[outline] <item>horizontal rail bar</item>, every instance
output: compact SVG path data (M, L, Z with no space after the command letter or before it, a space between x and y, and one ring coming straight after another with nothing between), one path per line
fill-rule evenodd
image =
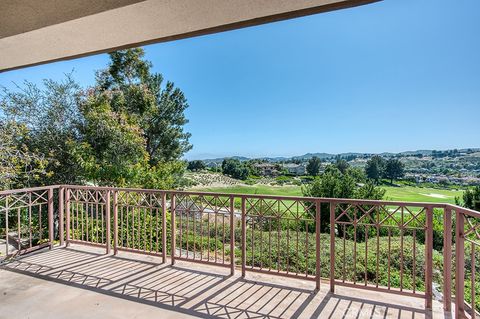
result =
M322 203L328 203L332 202L339 203L357 203L377 205L385 205L416 206L438 208L444 208L448 207L455 210L460 210L465 214L475 217L480 217L480 212L452 204L439 202L407 202L399 201L377 200L366 200L356 199L334 198L307 197L297 196L282 196L270 195L248 194L221 193L213 192L182 191L174 190L143 189L139 188L124 188L104 186L90 186L78 185L60 184L58 185L54 185L38 187L0 191L0 195L6 195L24 192L29 192L43 190L64 188L90 190L110 190L132 192L155 193L169 193L206 196L233 196L237 198L241 198L250 197L248 198L287 200L319 201Z
M199 259L187 258L175 256L175 261L179 260L180 261L194 262L195 263L208 265L217 266L225 268L229 268L231 267L230 264L226 263L225 264L219 263L217 263L213 261L203 260Z
M94 247L105 248L106 248L106 244L96 243L88 241L83 240L73 240L73 239L68 242L72 244L85 245Z
M117 249L117 251L127 252L129 253L133 253L150 256L158 257L162 257L162 253L160 252L151 252L138 249L127 248L119 246Z
M154 193L168 193L192 195L205 196L233 196L237 198L250 198L265 199L288 200L319 201L322 203L328 203L332 202L337 203L356 203L378 205L389 205L412 206L439 208L449 207L453 209L457 209L462 210L463 213L471 215L475 217L480 217L480 213L463 207L446 203L418 202L389 201L383 200L365 200L357 199L335 198L308 197L298 196L282 196L270 195L222 193L212 192L190 191L166 190L151 189L131 188L124 188L104 186L92 186L76 185L62 184L60 185L55 185L20 189L0 191L0 195L6 195L23 192L27 192L43 190L64 188L90 190L105 190L133 192Z
M361 286L353 283L340 281L339 280L335 280L335 285L342 286L350 288L364 289L366 290L377 291L394 294L419 298L424 299L426 298L426 295L422 293L415 292L407 290L403 290L392 288L388 288L372 286L373 285Z
M471 217L480 218L480 212L470 209L456 205L447 204L447 208L449 208L459 212L463 214Z
M169 194L177 194L204 196L232 196L236 198L245 198L264 199L281 200L304 201L319 201L322 203L337 203L354 204L403 206L420 207L443 208L447 206L457 207L458 209L462 209L461 207L445 203L419 202L392 201L384 200L370 200L356 199L334 198L313 197L293 196L282 196L270 195L223 193L211 192L191 191L165 190L132 188L120 188L116 187L94 186L67 185L58 185L57 187L64 187L72 189L95 190L135 192L150 193L155 193L160 194L164 193ZM470 211L474 213L476 211Z
M258 267L249 267L247 266L246 270L250 272L252 272L264 274L273 274L287 278L299 279L302 280L311 281L315 281L318 279L313 275L304 276L306 274L302 274L288 273L284 271L271 271L259 269Z
M46 243L39 244L39 245L24 249L20 250L10 254L2 256L0 256L0 261L8 259L14 257L20 256L34 252L41 249L46 248L50 246L50 243L46 242Z
M46 191L52 189L58 189L62 186L58 185L55 185L51 186L45 186L29 188L17 189L12 190L8 190L0 191L0 196L4 195L8 195L25 192L32 192L45 190Z

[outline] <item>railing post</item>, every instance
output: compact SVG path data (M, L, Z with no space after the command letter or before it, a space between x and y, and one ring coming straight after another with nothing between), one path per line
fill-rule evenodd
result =
M106 210L106 219L105 217L106 223L106 237L105 235L106 241L106 254L110 254L111 248L111 215L110 217L111 209L110 205L111 201L110 196L111 196L111 192L112 191L108 190L105 195L106 197L106 204L105 202Z
M241 263L242 273L242 277L245 277L246 269L246 204L245 197L242 196L241 201L241 216L242 230L241 228L242 234L241 238L242 242L241 244L242 250Z
M443 271L444 284L443 291L443 306L445 311L450 312L451 310L451 281L452 259L452 209L447 206L444 210L444 232L443 255Z
M113 222L114 228L114 236L113 240L114 248L114 255L117 255L118 253L118 192L114 190L113 193L113 212L114 218Z
M166 263L167 249L167 224L166 226L167 221L166 214L167 214L166 201L166 193L162 191L162 259L163 263Z
M432 309L433 289L432 285L433 267L433 210L431 206L426 207L426 227L425 250L425 256L426 260L425 269L425 309Z
M58 205L59 215L59 234L60 246L63 246L64 244L64 196L65 189L61 186L59 189L59 201Z
M6 250L6 256L10 255L9 254L9 226L8 221L9 203L9 195L6 195L5 200L6 201L5 206L5 232ZM40 231L42 231L41 228L41 224L40 227Z
M320 233L321 229L320 224L321 203L318 199L315 203L315 207L316 211L315 216L315 223L316 253L316 290L318 291L320 290L321 280L321 265L320 244L321 244L320 239L321 241Z
M70 189L66 188L65 201L66 221L66 247L69 247L70 243L70 225L71 221L70 206Z
M234 197L230 195L230 261L231 263L230 268L231 266L230 272L231 276L233 276L235 271L235 233L234 229L235 225L234 212Z
M53 213L54 208L53 203L53 189L49 187L48 192L48 204L47 202L48 208L48 224L49 242L49 246L51 250L53 248L54 232L54 225L53 221L54 221Z
M335 214L336 206L335 202L330 202L330 292L334 294L335 288Z
M176 231L175 210L175 195L176 194L172 193L171 204L171 209L170 207L171 215L171 264L174 265L175 263L176 241Z
M464 239L464 215L457 209L455 210L456 216L456 234L455 241L456 245L455 258L456 265L455 284L455 312L456 318L466 318L464 302L465 298L464 294L465 286L464 282L465 278L465 262L464 258L465 254Z

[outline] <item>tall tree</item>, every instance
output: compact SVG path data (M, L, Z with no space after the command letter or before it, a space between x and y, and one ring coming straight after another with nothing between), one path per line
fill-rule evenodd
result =
M72 152L83 170L82 174L86 180L99 184L114 185L140 184L138 179L144 170L148 170L148 154L145 149L145 141L142 135L142 130L135 122L130 120L127 113L113 111L109 99L106 95L90 95L87 102L80 107L83 120L80 125L81 139L70 145Z
M144 51L140 48L136 48L114 52L110 54L111 62L108 68L97 73L97 81L96 92L109 96L110 103L113 111L121 113L128 113L129 117L142 131L150 164L155 165L160 162L180 159L183 154L192 148L189 139L191 134L184 131L184 125L188 123L184 113L189 106L183 92L168 81L163 87L163 75L151 72L152 64L144 59Z
M35 185L40 180L44 178L47 174L46 168L47 160L42 154L31 152L26 144L28 131L25 127L14 122L10 122L0 121L0 190L5 189L20 188Z
M350 166L346 160L338 158L335 163L335 165L339 171L343 174L345 173Z
M179 158L192 147L189 142L190 133L184 132L184 126L187 122L184 112L188 104L182 91L169 82L164 84L161 74L151 72L151 63L145 60L142 48L120 51L110 54L111 62L107 68L98 72L95 86L84 90L68 74L65 80L58 82L46 79L42 88L27 82L16 91L4 89L0 93L0 119L4 122L11 122L24 128L26 137L24 143L31 154L38 154L48 160L42 180L38 180L38 184L82 183L87 182L111 185L132 185L145 187L168 188L175 186L183 172L185 164Z
M97 72L97 85L88 91L85 101L80 107L80 112L84 120L79 125L81 140L74 149L74 154L81 164L88 179L101 183L124 185L128 184L161 188L175 186L170 183L163 183L172 177L180 175L186 165L178 159L192 147L188 141L190 134L183 131L183 126L188 122L184 114L188 104L182 91L169 82L163 87L163 78L160 74L151 72L151 63L145 60L143 49L137 48L110 53L111 62L107 69Z
M62 81L44 80L42 86L26 81L21 86L17 86L17 90L9 90L2 88L0 99L0 108L3 114L3 120L13 126L22 127L23 141L23 148L28 150L29 154L35 154L43 158L45 173L41 180L37 180L36 183L43 184L66 184L80 182L78 168L78 164L70 153L69 144L79 138L77 124L81 119L78 107L83 99L80 87L73 79L71 72Z
M377 184L384 174L385 166L385 160L380 156L377 155L372 157L367 161L365 169L366 176L370 179L375 181Z
M306 168L307 173L312 176L316 176L319 174L321 165L321 160L317 156L313 156L308 162Z
M404 165L401 161L397 159L391 158L386 162L385 169L385 177L389 179L393 185L393 180L395 180L404 176L405 174L404 169Z

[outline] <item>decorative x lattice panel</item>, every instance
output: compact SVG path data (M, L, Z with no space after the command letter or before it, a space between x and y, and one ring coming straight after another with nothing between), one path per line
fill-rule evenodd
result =
M245 202L246 206L245 212L247 216L253 217L286 218L296 220L303 220L307 219L314 220L315 216L316 207L314 202L310 202L298 200L283 200L259 198L246 198Z
M163 197L162 193L150 193L140 192L122 191L118 193L118 204L124 206L131 206L145 208L162 208L162 197Z
M179 194L175 194L175 210L178 212L182 212L187 213L191 212L200 213L219 213L226 214L230 213L230 196L212 195L197 195Z
M420 207L395 206L377 205L350 204L337 204L335 221L336 223L377 227L386 226L397 226L398 228L411 229L424 229L426 226L425 218L426 212L426 207Z
M90 203L97 204L102 204L106 203L107 197L109 193L107 191L101 190L92 190L76 189L72 189L70 195L70 201L75 202L87 203L92 204Z
M6 211L7 209L11 210L16 209L39 205L48 204L48 190L38 190L40 191L27 192L23 192L0 196L0 212Z
M478 218L470 217L466 216L465 219L465 228L464 237L475 244L476 245L480 246L480 219Z

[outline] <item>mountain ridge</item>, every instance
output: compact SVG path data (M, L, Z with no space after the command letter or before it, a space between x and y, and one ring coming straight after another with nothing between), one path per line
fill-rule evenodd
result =
M323 160L330 159L340 156L342 158L353 156L360 157L369 157L377 155L388 157L397 156L410 156L417 155L430 156L435 151L440 151L438 150L433 150L423 149L425 150L405 151L396 153L392 152L372 153L363 153L355 152L337 153L339 154L320 152L310 153L306 153L302 155L289 157L285 156L271 157L256 157L234 156L230 156L206 159L202 159L201 161L206 162L221 162L225 159L238 159L239 161L258 160L263 160L271 162L279 162L293 160L299 160L304 161L316 156ZM445 152L457 150L458 152L463 153L470 151L476 152L480 152L480 148L465 148L461 149L454 149L442 150L439 152Z

